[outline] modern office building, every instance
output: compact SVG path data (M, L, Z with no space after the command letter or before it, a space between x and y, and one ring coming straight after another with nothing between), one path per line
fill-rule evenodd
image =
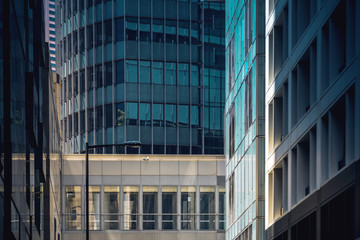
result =
M174 0L136 0L94 1L60 0L56 2L57 26L57 70L62 79L61 112L61 123L64 140L64 153L78 153L85 150L85 144L112 144L132 140L142 141L141 153L152 154L223 154L223 123L225 64L224 57L224 1ZM112 148L97 149L97 153L122 153L122 149ZM138 153L138 149L125 149L127 153Z
M48 46L45 42L44 9L42 0L26 1L28 5L24 5L24 1L1 1L0 12L0 156L0 240L19 239L48 239L55 240L61 237L60 199L61 180L60 176L61 158L59 132L59 127L54 100L52 80L49 74L50 70Z
M266 11L266 168L266 239L360 239L360 234L360 73L360 17L360 2L355 0L301 0L275 1L267 1Z
M264 137L265 129L265 50L265 0L249 0L245 1L233 0L226 0L226 61L225 128L226 183L227 200L226 214L227 218L226 233L226 239L264 239L265 225L264 216L265 203L264 199L265 189L264 171L265 167L265 141Z
M117 239L128 240L132 239L157 240L186 240L190 239L225 240L224 230L225 224L225 167L223 155L149 155L90 154L89 159L89 221L90 239ZM85 158L84 154L64 155L63 175L62 179L63 187L62 191L63 201L63 228L62 239L85 239L85 229Z

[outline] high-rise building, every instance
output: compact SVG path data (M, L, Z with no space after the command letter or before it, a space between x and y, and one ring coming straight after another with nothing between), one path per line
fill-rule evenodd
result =
M360 233L360 124L360 58L360 37L360 2L355 0L324 0L320 1L302 0L274 1L267 1L266 14L266 165L266 239L360 239Z
M61 160L59 130L55 101L53 93L53 80L51 79L48 47L45 42L44 9L42 0L25 1L1 1L0 12L0 236L0 240L19 239L59 239L61 235L61 207L60 184Z
M65 153L78 153L85 150L85 144L112 144L132 140L142 141L141 153L165 154L223 154L223 120L225 65L224 56L224 1L174 0L136 0L94 1L60 0L56 3L57 23L57 70L61 77L62 84L61 105L61 122ZM111 147L98 150L98 153L122 153L121 149ZM126 153L138 153L137 149L126 149Z
M264 239L265 226L264 216L265 203L264 198L265 190L264 186L265 152L265 141L264 137L265 129L265 106L264 102L265 92L265 6L265 0L226 0L226 75L225 110L225 130L226 180L227 202L226 215L227 219L226 232L226 239Z

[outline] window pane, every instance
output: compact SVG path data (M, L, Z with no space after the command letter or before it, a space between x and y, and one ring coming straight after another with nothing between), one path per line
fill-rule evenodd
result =
M226 188L223 187L219 188L219 229L225 229L225 189Z
M117 61L116 64L116 82L117 84L124 83L124 61Z
M96 65L95 69L96 83L96 87L98 88L102 87L103 83L102 82L102 65L100 64L101 65Z
M176 85L176 63L166 63L166 84L171 85Z
M144 186L143 189L143 228L144 230L153 229L157 229L157 217L158 209L157 211L158 197L158 188L156 187L148 186Z
M187 105L179 105L179 127L189 127L189 106Z
M96 46L101 46L102 44L102 23L100 22L101 23L96 23L95 28L95 33L96 31L95 38L96 36L95 43L96 41Z
M123 126L125 121L125 114L124 107L124 103L117 103L116 106L116 126Z
M126 19L126 39L129 40L137 41L137 18L133 18L129 17L127 18Z
M156 84L163 84L163 62L155 62L154 60L153 65L153 69L152 67L153 72L152 75L153 83Z
M153 125L156 126L163 126L164 117L163 108L163 104L153 104Z
M117 186L104 186L104 226L105 230L110 230L119 229L119 215L120 211L119 206L119 187Z
M124 41L124 19L122 18L117 18L115 21L115 27L116 31L115 32L116 36L115 41L117 42Z
M150 126L151 124L151 104L149 103L140 103L140 125L146 126Z
M200 187L200 229L214 229L215 223L215 191L214 187Z
M89 225L90 223L89 229L92 230L100 230L100 186L89 186Z
M176 216L177 210L177 203L176 199L177 191L176 187L162 187L162 229L168 229L166 230L172 229L176 229L177 221L177 214Z
M68 230L81 230L81 187L79 186L66 186L66 190L65 209L65 229Z
M143 83L150 83L150 61L140 61L140 82Z
M179 77L178 81L179 85L189 85L189 65L187 64L183 64L179 63L179 67L178 69L179 73Z
M110 62L108 63L106 63L105 66L105 86L108 86L112 84L112 63Z
M139 104L130 102L131 103L126 103L126 111L127 125L138 125L138 105Z
M192 186L188 187L181 187L181 229L190 230L194 230L196 221L195 222L196 204L196 188L195 186Z
M141 18L140 21L140 41L150 42L151 37L150 30L150 19L145 18Z
M137 82L137 61L131 60L127 60L126 63L126 78L127 82Z
M112 127L113 125L113 120L112 115L113 117L112 110L112 104L107 104L109 105L105 105L105 127L108 128Z
M138 215L137 217L138 211L138 187L134 186L124 186L124 193L123 197L124 197L123 201L124 207L124 230L135 230L137 229L137 225Z
M153 21L153 30L152 28L153 34L153 41L156 42L164 42L164 36L163 38L164 31L163 20L155 19Z
M176 127L176 105L166 104L166 126L169 127Z
M105 26L105 43L111 43L112 41L112 20L108 20L104 22Z

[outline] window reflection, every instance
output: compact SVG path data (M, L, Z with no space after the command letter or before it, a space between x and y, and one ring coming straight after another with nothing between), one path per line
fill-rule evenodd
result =
M187 105L179 105L179 127L189 127L189 106Z
M89 229L92 230L100 230L100 186L89 186Z
M65 229L68 230L81 230L81 187L79 186L66 186L66 190L65 209Z
M116 126L123 126L125 121L125 114L124 107L124 103L117 103L116 106Z
M215 229L215 188L213 187L200 187L200 229L203 230L208 230Z
M153 21L153 26L152 24L153 30L152 28L153 34L153 41L156 42L164 42L163 37L164 31L163 20L155 19Z
M137 82L137 61L131 60L127 60L126 63L126 81L129 82Z
M136 41L137 39L137 28L138 30L137 23L137 18L127 17L126 20L126 38L127 40L131 40Z
M196 204L196 187L194 186L191 186L187 187L181 187L181 229L188 230L194 230L196 221L195 222Z
M150 126L151 124L151 104L149 103L140 103L140 125L145 126Z
M176 105L168 104L166 104L166 126L169 127L176 127Z
M178 81L179 85L189 85L189 65L187 64L179 63L178 66L178 72L179 76Z
M140 82L143 83L150 83L150 61L140 61Z
M150 19L146 18L141 18L140 21L140 41L150 42L151 37L150 30Z
M138 194L139 188L136 186L124 186L123 205L124 203L124 230L136 230L137 228L137 224L138 218L137 213L138 215Z
M119 187L117 186L105 186L104 189L104 229L107 230L112 230L119 229L119 212L120 214L119 207Z
M149 186L144 186L143 189L143 229L146 230L157 229L157 214L158 212L157 207L158 201L158 187L154 186L155 187Z
M170 62L166 63L166 84L171 85L176 85L176 63L175 63Z
M153 104L153 125L156 126L162 126L164 125L163 120L164 122L163 104Z
M127 125L138 125L138 105L137 103L129 102L127 103L126 104L126 109Z
M176 197L177 193L177 189L174 185L174 187L162 187L162 229L170 230L171 229L176 229L177 221L177 215L176 217L177 209L177 199Z
M152 74L153 83L156 84L163 84L163 62L155 62L154 60L152 70L153 71Z

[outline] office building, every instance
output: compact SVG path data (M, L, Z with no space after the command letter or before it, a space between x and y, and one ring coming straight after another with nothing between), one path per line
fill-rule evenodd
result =
M61 159L59 129L53 92L53 81L49 74L50 68L48 47L45 41L44 10L43 1L37 0L23 2L25 1L1 1L0 12L0 154L0 240L19 239L59 239L61 235L60 180Z
M90 154L89 159L89 221L90 239L117 239L128 240L132 239L161 240L183 240L192 239L225 240L224 230L225 224L225 168L223 155L142 155ZM85 239L85 201L86 195L85 180L85 154L64 155L63 175L62 179L63 187L62 191L63 201L63 228L62 239Z
M226 183L227 201L226 215L227 219L226 232L226 239L264 239L264 212L265 206L264 195L265 143L264 135L265 131L265 107L264 103L265 91L265 0L249 0L245 1L233 0L226 0L226 74L225 111L225 129Z
M141 153L152 154L223 154L223 122L225 63L224 58L224 1L174 0L136 0L94 1L60 0L56 2L57 30L57 70L61 77L62 84L61 105L61 124L64 141L63 152L68 153L79 153L85 150L86 141L91 145L120 143L131 140L138 140L142 142ZM123 153L122 149L114 147L97 149L96 153ZM126 153L138 153L138 149L127 148Z
M355 0L324 0L320 1L300 0L276 1L267 1L266 12L266 167L266 239L360 239L360 233L360 124L360 76L359 72L360 36L360 2Z

